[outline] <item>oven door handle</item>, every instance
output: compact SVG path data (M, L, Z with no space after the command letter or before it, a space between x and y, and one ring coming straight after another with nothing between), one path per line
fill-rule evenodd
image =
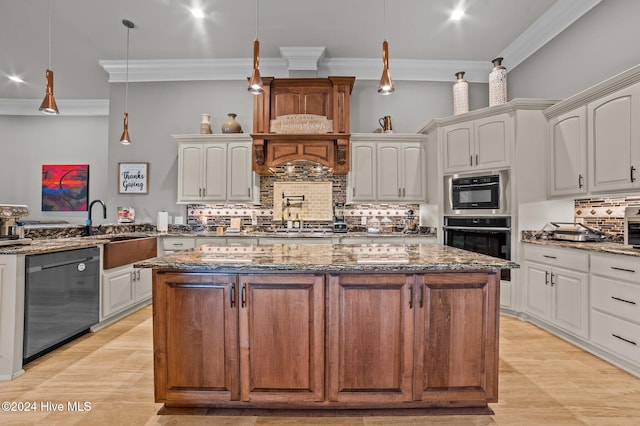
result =
M510 227L506 228L502 227L476 227L456 226L445 226L442 228L446 231L447 230L453 230L474 231L478 232L487 231L508 232L512 231Z
M487 183L469 184L452 184L453 189L468 188L482 187L491 186L499 186L499 182L491 182Z

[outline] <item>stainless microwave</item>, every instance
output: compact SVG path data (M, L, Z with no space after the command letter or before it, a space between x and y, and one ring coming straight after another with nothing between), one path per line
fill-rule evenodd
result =
M449 175L444 178L445 210L445 215L470 215L493 214L510 214L509 179L509 170L500 170L481 173Z

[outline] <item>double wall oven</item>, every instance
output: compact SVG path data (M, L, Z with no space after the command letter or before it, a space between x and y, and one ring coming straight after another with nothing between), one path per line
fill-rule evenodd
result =
M445 204L444 209L444 244L455 247L504 259L511 260L511 230L509 173L506 169L501 171L445 176L444 183ZM510 270L506 269L501 271L501 280L510 281Z

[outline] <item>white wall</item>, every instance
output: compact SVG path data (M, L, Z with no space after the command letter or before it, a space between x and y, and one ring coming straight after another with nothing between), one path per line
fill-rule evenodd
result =
M580 19L525 61L508 73L509 98L530 97L553 99L565 99L640 63L640 50L637 43L640 38L640 26L637 21L640 16L640 0L603 0ZM508 58L504 60L508 69Z
M11 204L27 204L31 210L28 219L56 219L67 220L72 223L84 224L88 212L41 212L41 168L43 164L89 164L89 200L107 198L107 139L108 117L81 117L43 116L0 116L0 202ZM96 207L94 223L103 223L100 213Z

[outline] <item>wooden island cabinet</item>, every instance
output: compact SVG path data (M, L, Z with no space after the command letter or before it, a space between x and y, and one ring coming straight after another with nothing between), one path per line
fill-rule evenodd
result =
M154 314L155 397L167 407L310 409L394 409L400 408L465 407L485 408L498 397L498 346L499 268L518 266L510 262L435 244L395 245L412 253L407 262L340 262L348 245L298 245L297 256L286 259L272 253L282 248L276 244L254 248L252 259L233 259L214 264L195 249L142 262L137 266L154 268L153 308ZM318 260L300 268L294 267L315 249ZM334 264L323 262L323 252L331 251ZM258 267L261 256L273 262L266 268ZM443 255L456 260L458 264L443 265ZM468 264L460 263L463 255L476 259ZM430 266L424 256L439 255Z

